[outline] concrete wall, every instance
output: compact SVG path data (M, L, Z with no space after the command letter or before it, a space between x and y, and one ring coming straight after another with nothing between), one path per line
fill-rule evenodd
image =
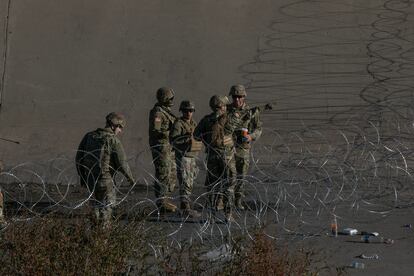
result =
M9 33L7 47L7 62L2 105L0 115L0 137L19 140L21 145L0 141L0 157L8 164L49 159L62 155L72 155L85 132L103 125L105 115L112 110L125 113L128 120L126 130L122 138L125 148L133 155L147 147L147 116L155 101L155 90L161 86L171 86L176 90L176 112L181 99L193 99L198 107L196 116L198 120L208 109L208 98L215 93L227 93L230 85L242 81L238 67L254 56L258 46L258 39L265 30L272 16L271 0L250 1L246 0L229 1L157 0L93 0L89 1L75 0L68 1L58 0L10 0ZM4 27L8 0L0 0L1 38L5 38ZM0 52L4 52L4 44L0 43Z
M336 137L322 131L329 129L336 133L349 129L352 135L356 129L369 134L375 124L382 130L381 122L391 118L392 124L404 126L403 120L413 120L414 54L414 6L411 2L377 0L363 1L345 0L303 1L283 0L279 1L265 0L78 0L0 0L0 53L7 51L6 69L3 56L0 56L0 72L6 72L0 114L0 137L19 140L21 145L0 141L0 158L7 164L46 160L60 156L72 158L83 133L104 125L104 116L110 111L119 111L126 114L128 121L122 140L129 156L133 158L147 148L147 115L155 101L155 90L161 86L171 86L177 91L175 113L181 100L192 99L197 104L196 120L209 111L208 100L212 94L226 94L231 84L242 82L248 86L249 100L253 102L278 101L277 110L263 116L265 126L277 131L299 130L309 126L321 132L327 138ZM6 42L5 26L9 3L8 37ZM392 135L395 128L391 126L387 135Z

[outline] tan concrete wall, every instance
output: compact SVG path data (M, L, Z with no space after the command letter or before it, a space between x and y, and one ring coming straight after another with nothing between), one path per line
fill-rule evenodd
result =
M177 93L175 111L181 99L193 99L197 105L196 120L209 111L207 101L212 94L227 92L231 84L241 82L248 86L249 99L253 102L278 101L277 110L263 116L265 126L277 131L302 130L309 127L320 132L325 138L344 142L340 132L349 129L351 141L356 129L364 134L375 134L374 124L382 132L392 136L396 125L407 126L406 120L413 120L414 46L414 6L406 1L373 0L369 1L333 0L299 2L290 0L275 1L267 0L138 0L65 0L11 0L6 74L0 118L0 136L21 141L20 145L0 141L0 157L7 164L44 160L64 155L72 158L79 141L85 132L103 125L105 113L116 110L127 114L128 124L122 139L131 159L147 147L147 115L155 100L155 90L161 86L172 86ZM0 34L3 41L7 0L0 0ZM277 137L268 130L260 142ZM380 122L392 118L391 124ZM4 44L0 44L0 52L4 52ZM314 141L306 141L308 147Z
M10 10L8 53L3 103L0 115L0 136L21 141L20 145L1 142L0 149L1 158L8 164L48 159L61 155L70 155L86 131L102 126L105 114L115 110L125 113L128 119L128 126L122 138L126 148L132 155L147 147L147 115L155 100L155 90L161 86L172 86L177 94L176 110L180 100L188 98L194 100L198 108L196 116L199 120L208 110L207 100L213 93L227 93L230 84L242 81L238 66L250 59L255 53L260 35L264 32L272 15L271 0L254 1L244 0L239 1L147 0L133 1L103 0L84 1L78 0L65 1L45 0L32 1L26 0L16 1L12 0ZM7 0L0 0L0 15L3 19Z

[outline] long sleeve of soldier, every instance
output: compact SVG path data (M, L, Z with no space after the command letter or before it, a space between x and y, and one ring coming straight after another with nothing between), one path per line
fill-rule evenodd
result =
M130 184L132 184L135 182L130 168L126 159L126 156L122 145L119 141L114 144L113 151L113 155L115 167L115 169L121 172L127 179Z
M183 130L178 121L177 120L174 124L172 129L170 133L170 143L173 145L180 145L185 143L189 141L189 137L188 136L184 136Z
M258 140L260 137L262 133L262 123L260 119L260 114L259 112L255 112L255 114L253 114L250 128L250 135L253 141L254 140Z
M151 131L156 138L161 139L169 138L168 135L168 124L163 124L162 122L166 120L167 120L164 115L160 112L156 112L152 119L150 121L151 127Z

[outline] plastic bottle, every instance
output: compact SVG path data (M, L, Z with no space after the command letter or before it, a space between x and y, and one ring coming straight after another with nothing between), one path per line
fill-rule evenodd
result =
M360 239L366 243L378 243L393 244L394 242L394 240L388 238L378 237L367 235L365 235Z
M248 130L247 128L243 128L241 129L242 135L242 141L245 142L249 142L248 137Z
M351 265L352 268L360 269L364 269L365 268L365 264L364 263L356 262L358 261L353 261Z
M338 226L336 217L335 215L331 223L331 232L334 237L337 237L338 235Z

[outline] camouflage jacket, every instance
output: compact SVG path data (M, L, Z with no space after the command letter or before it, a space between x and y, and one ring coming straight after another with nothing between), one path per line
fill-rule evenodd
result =
M163 145L169 145L169 141L170 131L176 119L176 118L169 108L161 105L158 102L150 112L149 117L149 143L151 147L158 145L162 146Z
M224 143L224 136L229 136L233 135L235 123L230 120L232 119L228 117L227 114L219 114L218 112L214 112L210 114L203 117L196 127L194 131L194 138L203 141L207 151L212 150L226 150L230 149L234 147L233 143L229 144ZM220 136L219 140L215 137Z
M109 128L98 128L97 130L87 133L83 138L78 148L76 156L76 165L77 171L81 179L81 184L87 184L88 175L93 176L93 180L97 180L107 178L112 178L117 171L121 172L127 179L130 183L134 183L131 171L126 159L125 153L122 145L119 139L115 135L113 131Z
M228 116L232 118L231 120L234 124L233 128L234 128L233 138L236 143L236 147L246 148L247 144L243 141L242 128L248 129L249 134L253 141L259 139L262 133L262 123L260 120L260 112L258 108L250 108L246 103L240 108L236 108L232 105L227 105L227 112Z
M191 145L191 141L196 124L193 120L187 120L181 117L182 118L177 119L174 124L170 133L170 140L173 147L176 152L177 156L195 157L197 153L190 151Z

